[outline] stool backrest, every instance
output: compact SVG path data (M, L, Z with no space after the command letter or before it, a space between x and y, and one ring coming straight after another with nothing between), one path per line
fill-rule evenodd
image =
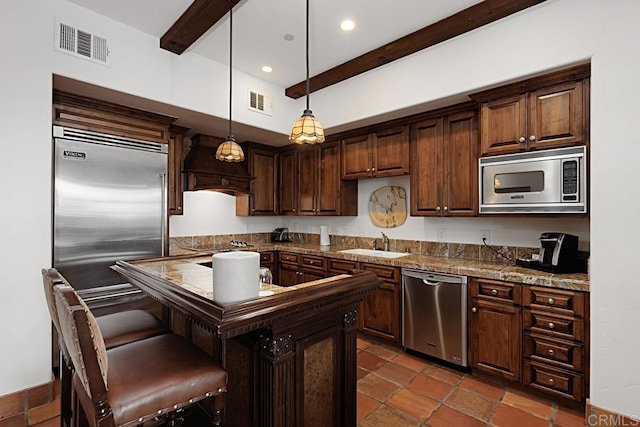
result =
M59 285L54 287L54 293L61 331L63 338L77 374L88 396L95 402L107 402L107 375L108 365L106 349L103 338L95 318L84 302L76 293L72 287L67 285Z
M42 269L41 271L43 279L44 291L51 319L58 334L60 334L60 324L53 289L54 291L54 286L62 284L67 284L63 277L58 272L56 269L50 268L52 269Z

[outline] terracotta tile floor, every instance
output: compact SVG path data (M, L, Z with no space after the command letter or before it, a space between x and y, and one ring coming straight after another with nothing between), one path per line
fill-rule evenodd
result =
M554 400L539 397L511 388L507 382L489 378L481 378L405 353L399 349L361 335L357 340L358 354L358 382L357 407L358 427L477 427L584 427L584 411L564 407Z

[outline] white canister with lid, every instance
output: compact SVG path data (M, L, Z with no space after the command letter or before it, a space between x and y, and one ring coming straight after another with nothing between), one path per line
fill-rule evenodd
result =
M328 227L323 225L324 226L320 226L320 245L323 246L329 246L330 244L330 239L328 231Z
M213 278L213 300L223 304L228 304L248 299L257 298L260 290L259 274L260 264L260 256L259 252L240 251L235 252L226 252L214 254L212 258Z

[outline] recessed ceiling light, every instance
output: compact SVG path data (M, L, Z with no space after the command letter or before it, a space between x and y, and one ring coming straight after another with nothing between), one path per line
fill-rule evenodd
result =
M350 20L345 20L341 22L340 26L341 30L347 32L352 30L355 28L355 24L354 21Z
M288 33L284 35L284 38L286 41L290 41L294 40L294 36L293 35Z
M261 70L266 73L270 73L273 72L273 68L271 66L265 65L261 67Z

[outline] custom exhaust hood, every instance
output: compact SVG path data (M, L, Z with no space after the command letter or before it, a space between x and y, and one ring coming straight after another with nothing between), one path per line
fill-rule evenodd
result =
M224 139L201 134L191 136L191 147L184 161L183 170L185 177L185 191L212 190L232 195L241 194L249 194L251 181L255 177L249 176L247 161L233 163L220 161L215 158L216 148L222 143Z

